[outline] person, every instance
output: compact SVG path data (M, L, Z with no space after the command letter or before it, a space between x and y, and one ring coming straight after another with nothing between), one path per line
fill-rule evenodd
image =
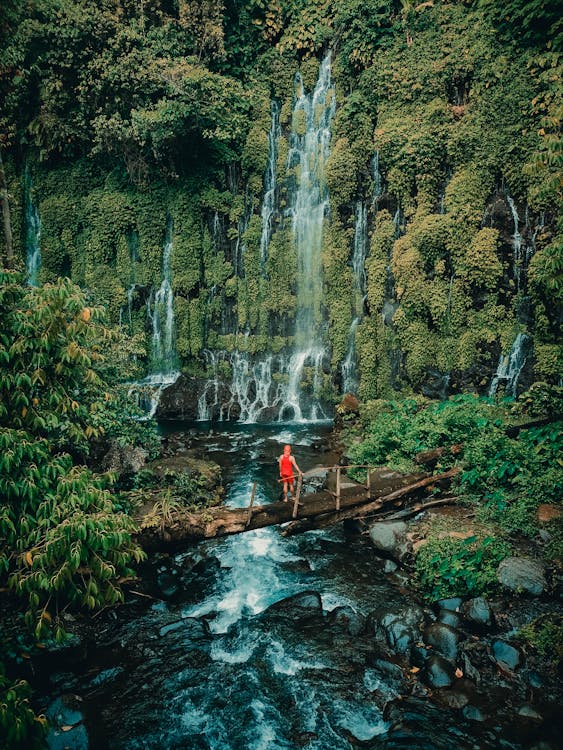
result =
M301 475L302 473L298 466L294 457L291 453L291 445L285 445L283 451L278 460L280 473L280 477L283 481L283 486L284 502L288 502L288 490L293 498L295 479L293 468Z

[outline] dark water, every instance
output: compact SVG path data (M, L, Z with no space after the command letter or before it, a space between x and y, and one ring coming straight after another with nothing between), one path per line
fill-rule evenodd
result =
M424 702L405 705L400 727L390 737L390 722L383 719L384 706L397 697L396 680L379 667L369 637L357 638L330 623L330 610L348 604L361 614L405 601L399 589L389 582L365 538L347 538L340 528L283 538L275 527L208 542L153 561L153 572L175 583L169 598L140 604L133 617L126 607L100 621L100 644L89 652L87 661L53 674L51 697L64 693L78 694L92 750L164 750L198 748L209 750L263 750L304 747L314 750L366 747L476 748L498 746L482 738L472 739L470 725L462 732L452 717ZM224 425L210 433L209 425L183 425L165 425L164 433L186 428L208 456L222 465L227 502L235 507L247 505L253 480L258 480L257 504L279 499L277 458L284 443L290 442L302 471L333 460L321 451L331 427L326 424L262 426ZM311 589L321 595L323 612L299 619L273 617L263 611L281 599Z

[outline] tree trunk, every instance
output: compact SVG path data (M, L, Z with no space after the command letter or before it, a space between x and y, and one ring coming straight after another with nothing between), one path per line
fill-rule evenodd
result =
M141 527L137 540L145 549L152 550L225 535L236 534L292 521L292 503L278 502L252 508L211 508L198 513L175 513L170 523L162 524L157 517L140 519ZM302 496L303 506L299 506L299 518L311 523L312 527L318 528L363 515L388 505L401 505L401 499L420 492L430 486L447 481L459 472L459 467L440 475L420 478L404 487L404 477L396 477L394 491L381 491L378 498L371 490L371 498L367 498L365 485L349 482L342 486L340 496L340 511L335 511L336 502L335 493L328 490Z
M5 258L4 260L6 268L12 268L14 259L13 252L13 246L8 192L6 178L2 158L1 149L0 151L0 201L2 205L2 212L5 241Z

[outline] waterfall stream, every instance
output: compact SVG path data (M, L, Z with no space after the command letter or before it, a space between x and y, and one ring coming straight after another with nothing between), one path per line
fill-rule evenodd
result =
M367 207L365 202L358 201L356 205L356 218L354 238L354 248L352 260L352 264L354 279L355 298L354 305L354 317L349 331L347 353L341 366L342 386L343 393L356 392L359 384L358 380L355 343L356 330L363 316L366 291L366 276L365 265L368 245L367 240Z
M32 183L28 167L26 166L24 179L25 195L24 207L25 213L25 239L26 261L26 269L27 283L31 286L38 286L39 282L39 275L41 267L41 251L40 247L41 231L41 222L37 208L32 199L31 194Z
M531 339L525 334L519 332L511 348L510 352L506 355L501 354L496 373L492 379L488 394L491 398L495 396L501 382L505 384L505 395L515 397L519 378L526 361L532 345Z
M268 254L268 248L272 231L272 221L275 210L276 202L277 172L278 142L281 132L279 117L279 105L273 100L271 106L271 125L268 137L269 146L267 167L264 177L264 194L261 213L262 223L262 230L260 242L260 259L262 272L264 275Z

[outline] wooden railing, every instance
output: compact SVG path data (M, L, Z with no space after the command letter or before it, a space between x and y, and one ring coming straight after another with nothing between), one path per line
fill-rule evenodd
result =
M292 518L296 519L298 515L299 501L301 492L303 475L314 474L324 470L331 471L336 471L336 482L335 491L329 490L325 490L335 497L335 510L340 512L341 492L341 474L342 470L358 468L367 470L367 475L365 488L367 501L371 498L371 490L370 486L371 472L376 467L372 465L336 465L327 467L317 467L311 470L304 472L298 472L297 488L295 492ZM252 508L257 484L256 480L253 484L250 502L248 510L247 527L250 522L252 515ZM282 478L277 481L282 482L287 481Z

